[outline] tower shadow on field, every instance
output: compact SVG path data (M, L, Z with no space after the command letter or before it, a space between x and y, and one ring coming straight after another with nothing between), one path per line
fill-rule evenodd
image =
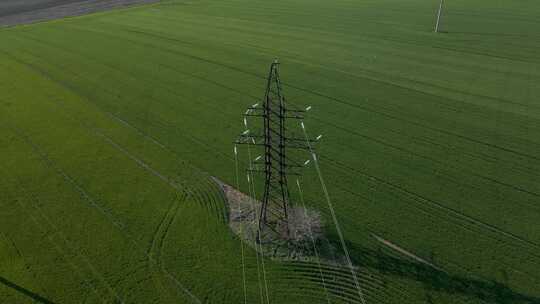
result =
M359 246L349 242L346 242L355 264L370 269L378 271L383 274L398 276L422 283L428 289L449 294L459 294L488 303L507 304L540 304L540 298L517 292L506 285L496 281L480 280L448 273L418 262L409 260L406 258L397 258L381 251Z
M56 303L41 296L27 289L12 282L1 276L0 277L0 284L2 284L9 288L10 288L26 296L31 298L38 303L47 304L56 304Z

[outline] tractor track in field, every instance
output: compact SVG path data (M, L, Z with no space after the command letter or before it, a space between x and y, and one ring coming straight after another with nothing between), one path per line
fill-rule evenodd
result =
M405 193L416 199L415 201L422 202L426 202L434 208L439 209L450 215L454 215L458 218L470 224L474 224L475 226L482 227L489 231L503 235L513 240L536 248L540 248L540 244L523 238L511 232L499 228L491 224L482 221L473 217L469 216L464 213L449 207L439 202L411 191L408 189L401 186L385 180L381 178L355 168L349 166L331 158L325 157L320 157L323 159L329 160L344 169L366 177L377 182L399 191L400 192ZM540 255L534 255L539 258L540 258ZM351 191L353 193L357 193L352 191Z
M165 176L145 162L131 153L124 147L119 144L100 130L76 119L72 115L65 113L65 116L71 120L80 124L85 129L95 136L102 138L109 144L135 162L141 167L157 177L174 189L178 191L188 191L192 196L200 198L201 194L200 191L207 196L209 187L215 190L216 184L211 182L210 175L206 172L180 159L178 153L163 144L153 137L147 134L142 130L131 124L117 115L103 109L98 105L89 101L88 99L83 99L93 106L100 112L112 119L133 130L139 135L155 144L166 151L174 155L180 164L188 166L193 172L189 178L195 177L205 181L207 188L198 190L194 189L186 188L176 182L172 179ZM223 209L220 209L215 198L215 197L206 197L208 200L200 199L196 200L206 207L217 216L219 220L224 220ZM68 84L52 78L47 72L31 64L24 63L13 57L14 60L29 67L31 69L51 80L77 95L80 94ZM54 100L55 106L65 112L61 106L59 100ZM195 138L190 137L186 138L199 144ZM209 206L204 202L211 202ZM114 70L114 68L106 65L109 68Z
M18 203L23 210L36 225L42 233L46 234L46 238L54 247L59 254L64 258L67 263L83 281L83 286L89 287L94 294L105 302L103 295L109 292L114 297L122 303L117 293L112 287L90 262L88 258L78 250L73 248L65 235L51 221L43 212L39 206L39 200L34 193L30 191L18 180L18 185L26 196L34 203L32 207L40 216L34 216L30 210L27 210L28 206L23 205L19 200ZM107 292L99 292L97 286L91 281L103 283ZM64 245L63 246L54 240L54 235L58 235L61 241ZM87 268L85 272L82 265L86 264ZM46 227L49 227L53 232L47 231Z
M452 136L456 136L463 140L470 140L474 141L478 144L486 145L492 148L499 149L509 153L514 153L523 157L530 157L537 160L540 160L539 158L506 148L468 138L454 133L429 127L423 124L407 120L400 119L387 113L377 112L377 113L393 119L398 119L430 130L436 132L442 132L447 135ZM435 161L437 163L443 163L432 158L422 155L410 150L394 145L390 145L386 142L372 137L355 132L353 132L349 129L333 124L323 120L317 119L326 124L352 135L363 137L365 139L374 141L384 146L388 146L406 153L409 153L418 157L427 159L431 161ZM504 182L472 172L471 174L479 178L502 186L511 188L516 191L522 192L531 195L540 197L540 194L509 183ZM335 100L337 99L319 94L316 92L307 90L312 94L318 95ZM299 90L306 90L294 86L290 86ZM372 112L375 110L369 109L367 110ZM345 102L347 105L353 105L349 103ZM89 58L93 61L96 59ZM226 64L222 66L228 67ZM133 42L132 40L126 39L127 40ZM196 141L196 140L192 138L190 139ZM42 43L42 41L36 40ZM344 103L342 100L340 103ZM107 65L107 67L112 68ZM394 131L392 132L399 133Z
M35 38L26 36L25 38L45 45L51 48L54 48L65 52L69 54L76 54L98 64L99 64L111 70L128 76L132 78L137 78L137 74L129 73L116 68L107 63L101 62L92 57L69 50ZM14 56L0 50L0 53L3 53L17 62L28 67L33 70L77 95L81 96L77 90L72 88L70 85L53 77L42 69L32 64L26 63L18 59ZM208 147L209 145L201 141L193 136L189 136L185 134L182 134L183 137L198 145ZM166 91L178 98L185 97L185 96L180 95L176 92L170 90L168 87L161 84L156 84L157 86L161 86ZM214 149L215 153L221 154L223 157L232 158L228 155L218 150L220 149ZM160 102L150 95L143 95L148 99L159 103ZM25 52L33 57L42 59L41 57L33 53ZM86 100L90 103L93 104L103 112L107 112L97 105L89 100ZM84 79L84 75L70 72L80 78ZM208 176L210 176L209 174L198 168L195 169ZM105 91L114 96L108 89L102 88ZM178 154L170 149L166 149L168 150L176 155ZM92 31L104 34L108 33L97 31ZM136 128L139 133L144 133ZM153 142L157 140L152 138ZM216 112L220 114L220 111ZM160 146L164 146L161 143ZM192 168L196 167L190 166Z
M109 222L122 231L125 227L116 217L113 213L102 206L73 178L57 165L39 145L34 142L21 130L15 126L8 126L11 131L18 136L21 141L30 146L31 150L44 164L49 170L51 170L63 178L65 182L69 184L81 197L85 201L93 208L97 210L108 219ZM98 276L98 281L100 281L104 284L106 289L115 297L118 303L124 303L120 296L115 289L95 268L85 256L81 256L90 269L91 272ZM62 235L60 230L56 229L56 231ZM65 237L63 237L66 243L69 243ZM57 248L61 249L58 245ZM80 255L78 252L76 255Z
M95 136L99 137L136 163L141 167L167 184L172 188L178 191L185 191L182 187L176 184L168 178L139 158L132 154L122 146L116 142L111 138L95 128L92 127L77 120L70 115L65 112L65 116L69 119L80 124L83 128L91 133ZM133 128L128 122L119 118L108 112L104 113L113 117L124 125L129 126ZM47 77L47 75L43 73L39 70L27 64L25 64L34 70ZM165 147L163 145L152 138L150 138L153 142L161 147ZM59 109L61 108L60 101L56 100L55 106ZM68 90L72 91L71 88L64 86Z
M162 218L155 232L152 236L151 244L147 254L149 267L150 265L152 279L156 288L163 292L162 294L169 299L178 300L177 296L178 290L166 286L170 283L170 278L165 275L164 270L166 268L162 257L166 239L172 224L175 220L178 214L179 207L187 195L184 193L182 199L176 197L169 205L168 209Z
M473 139L466 136L440 129L431 127L421 123L403 119L394 115L375 110L348 102L334 97L329 96L310 90L289 84L284 83L284 85L302 91L346 105L362 110L384 116L388 118L409 123L434 132L438 132L450 136L455 136L463 140L469 141L495 149L499 149L506 152L533 159L540 160L540 157L528 154L515 150L489 143ZM165 48L161 48L155 45L121 37L125 40L134 43L153 47L159 49L164 52L168 52L188 57L224 67L259 78L264 77L259 75L234 67L211 60L207 60L201 57L195 56L182 52ZM404 148L395 145L391 145L386 142L380 140L357 132L353 132L349 129L337 125L321 119L315 119L330 126L353 135L361 137L375 142L384 146L388 146L406 153L409 153L418 157L432 160L432 158L427 157ZM511 184L504 183L494 179L487 179L493 182L505 186L513 188L515 190L537 196L540 196L540 194L519 187ZM80 28L82 30L101 33L113 37L120 38L120 37L99 31ZM45 44L45 42L34 38L26 37L29 39ZM97 62L113 70L118 70L106 64ZM82 55L92 61L97 61L93 58ZM485 178L484 176L478 175L479 178ZM194 75L185 74L189 76Z
M427 160L440 165L443 165L450 169L459 170L466 170L470 175L482 180L483 180L508 188L512 189L515 191L527 194L536 197L540 197L539 193L511 184L480 174L466 168L459 167L436 159L432 157L423 155L421 154L405 148L403 148L397 145L391 144L383 140L368 136L352 130L349 128L343 127L336 124L332 124L327 122L321 121L332 127L352 135L354 135L376 143L380 145L392 148L399 151L422 159ZM519 201L517 203L525 204L527 203ZM399 132L391 131L397 134ZM537 206L529 204L528 206ZM320 119L314 118L316 120Z
M510 236L504 231L497 231L497 227L492 227L496 229L491 229L485 225L490 225L481 221L474 220L468 220L459 216L453 217L449 214L443 213L436 213L436 209L434 210L429 206L423 207L420 201L414 200L412 207L423 213L427 216L433 218L440 218L453 226L473 234L477 234L483 238L491 241L500 242L508 246L514 247L514 248L519 246L527 250L527 253L530 257L535 259L535 264L538 264L538 260L540 259L540 256L534 249L524 245L532 245L527 243L523 244L524 239L516 239L511 234ZM516 270L531 278L536 281L538 281L540 277L535 273L528 272L523 270ZM346 191L357 197L362 197L361 195L352 191ZM500 258L495 258L501 263L506 263ZM363 197L369 201L370 198ZM513 245L516 240L518 244ZM340 187L336 185L335 187ZM481 231L485 229L486 231Z
M0 4L0 27L5 26L14 26L22 24L26 24L47 21L57 19L84 15L113 9L117 9L159 2L161 0L3 0Z
M444 214L439 214L435 213L428 207L423 207L420 205L418 206L411 206L419 211L418 212L429 218L436 218L441 219L446 222L468 233L476 235L477 234L484 239L491 241L499 242L512 247L516 247L510 242L514 239L507 240L503 238L493 231L487 231L493 234L489 234L478 229L478 227L468 222L460 222L463 220L458 218L454 221L452 217L449 217ZM354 192L346 190L336 185L333 186L352 195L358 197L367 201L371 201L371 198L366 197ZM537 281L540 279L540 277L535 273L527 272L520 270L515 269L516 271L525 275ZM540 259L540 256L530 249L526 247L525 248L530 251L527 253L532 257L536 259ZM500 264L507 264L499 258L496 258ZM447 263L451 262L446 261Z
M510 184L491 178L473 173L471 173L479 178L498 184L502 186L509 187L517 191L526 193L532 195L538 196L538 193L533 192L514 185ZM433 159L428 157L425 157L412 151L395 146L391 146L400 150L403 150L403 152L410 153L419 157L423 157L433 161ZM385 145L389 145L386 142L371 138L372 137L367 137L367 139L375 140L376 141L380 144ZM344 131L351 131L344 128L339 127L336 125L332 126L340 129ZM437 163L442 163L439 161L437 161ZM353 134L356 135L362 135L360 134ZM325 123L327 122L323 121L321 122Z
M523 241L523 239L517 238L517 240ZM503 231L502 230L503 234L507 234L505 233L507 232ZM510 236L515 239L516 239L515 236ZM127 122L123 121L124 124ZM143 132L139 130L137 130L140 132ZM118 117L115 118L118 119ZM451 134L454 135L456 134ZM491 230L490 228L489 230ZM509 236L508 234L507 236ZM121 120L121 119L120 118L120 120ZM133 126L132 125L132 127L133 127ZM509 150L509 152L510 152L510 151ZM512 152L513 152L513 151L512 150ZM485 224L485 223L484 222L484 224ZM535 245L536 245L536 244L535 243Z
M130 42L159 49L164 52L168 52L223 67L245 74L253 76L260 79L265 79L265 75L260 75L234 66L198 56L192 55L188 53L167 48L162 48L150 43L144 43L124 37L120 38ZM311 94L331 100L335 102L356 108L367 109L367 111L387 116L388 114L377 112L371 109L341 99L308 89L284 82L283 86L289 87ZM356 78L364 79L410 91L413 91L419 94L430 96L440 99L441 96L410 87L390 81L383 80L377 77L347 73L345 73ZM498 101L498 102L514 104L516 103L505 99L465 92L419 81L403 78L404 80L429 86L452 91L462 94L466 94ZM420 125L425 128L431 129L443 133L447 133L467 140L476 141L464 135L455 134L451 132L435 128L422 124L394 116L392 118ZM145 33L145 34L159 39L178 42L184 44L193 44L193 42L186 41L169 37L165 37L161 35L153 33ZM531 157L540 160L540 158L507 148L494 145L489 143L478 141L478 143L484 144L510 152L520 154L523 156ZM102 31L102 34L118 38L120 37ZM521 104L517 104L524 107L531 107L531 104ZM461 100L453 98L446 98L446 99L461 102ZM94 30L79 28L79 29L88 31L99 32ZM368 70L364 72L375 73L374 71ZM142 34L142 32L137 31L137 33Z
M328 292L331 298L338 299L350 303L361 303L356 286L349 270L332 264L323 264L321 269L316 263L309 261L292 261L281 265L284 274L279 276L280 280L278 285L289 292L291 284L298 288L298 287L315 297L320 297L322 291L320 287L323 278ZM385 281L372 273L362 271L357 273L366 297L374 300L371 302L379 302L383 298L395 296L399 293L401 298L407 298L406 294L396 288L385 286ZM292 288L291 292L295 292Z
M335 101L339 101L337 99L327 96L322 95L317 93L318 92L309 91L309 90L307 91L313 93L311 94L319 95L324 97L334 99ZM494 146L492 147L497 148L505 150L508 152L519 153L519 152L511 150L496 146ZM341 100L338 102L347 104L353 106L356 106ZM299 88L294 86L290 86L299 90L304 90L306 89ZM525 156L530 157L532 156L524 154L521 156ZM443 132L442 131L442 130L436 129L435 131ZM453 133L449 135L458 136L460 135L453 134ZM489 144L487 143L481 142L477 142L483 144ZM420 126L422 127L426 127L428 126L422 125ZM463 139L467 139L471 140L473 139L465 138ZM255 76L259 77L259 75L257 75ZM248 74L253 74L251 73L250 73Z
M138 242L134 241L128 232L124 231L125 225L119 221L116 220L113 215L96 203L96 201L70 176L54 164L44 151L34 143L20 130L14 127L12 127L14 133L18 135L24 142L30 145L34 152L38 153L41 159L46 162L46 166L62 176L65 180L70 182L87 201L91 203L92 206L96 208L109 219L109 221L119 229L122 233L125 236L132 241L135 245L140 246ZM187 294L194 303L201 303L201 301L193 294L167 270L162 263L160 271L163 275L168 277L173 284L177 287L177 289ZM113 147L120 148L121 153L128 153L128 157L137 163L145 164L143 161L135 157L122 147L117 144ZM97 131L87 126L83 125L89 132L93 131L95 136ZM146 171L151 167L145 166L142 166ZM174 185L166 179L164 181L170 185ZM183 189L178 189L176 185L173 187L177 190L183 191ZM123 301L119 299L119 303L123 303ZM110 145L115 142L109 142ZM107 137L103 133L102 136ZM160 174L158 177L163 175Z
M443 166L445 171L452 173L454 172L451 170L457 171L462 170L468 172L472 177L513 190L519 192L526 194L531 196L540 197L539 193L522 188L481 174L479 174L472 170L456 165L451 165L448 163L444 162L432 157L423 155L407 149L400 148L397 146L388 144L383 141L379 140L379 144L391 147L392 148L398 149L413 156L427 160L441 166ZM537 204L526 202L528 201L516 200L511 203L519 204L531 208L536 209L540 208ZM345 132L354 132L348 129L336 126L333 126L340 129ZM457 180L453 180L455 183L460 184ZM466 186L473 187L471 184Z
M190 178L197 178L200 186L205 185L206 188L193 188L185 187L174 179L164 175L144 161L130 152L124 147L116 142L110 137L105 134L100 130L85 123L64 112L65 116L69 119L80 124L80 126L91 134L100 138L130 159L143 169L155 176L161 180L178 193L194 198L199 203L215 214L220 221L224 218L222 210L217 205L215 197L211 197L207 194L210 192L214 193L211 188L217 186L207 177L205 172L201 172L193 166L188 166L195 171ZM133 126L126 121L119 118L108 112L103 112L120 121L124 126L129 127L137 131L138 135L143 136L145 139L149 137L142 131ZM153 143L166 150L171 152L167 147L155 139L150 138ZM59 103L61 102L56 100L56 105L57 109L64 110ZM187 165L183 161L181 165ZM100 112L104 111L98 108Z
M89 133L102 139L133 161L139 166L146 171L157 177L176 191L181 193L185 196L192 195L199 197L202 195L198 190L186 189L175 183L147 164L142 160L132 154L101 131L95 128L90 126L83 122L76 119L71 115L64 113L67 118L80 124ZM30 139L19 130L15 129L15 133L23 139L46 160L46 164L49 168L54 169L58 173L71 182L87 200L91 200L91 202L96 203L90 195L81 187L66 173L54 164L40 148L32 142L28 142ZM202 302L193 294L169 272L166 269L163 263L158 258L157 263L163 276L168 277L171 283L176 286L175 290L178 292L180 290L189 296L192 302L197 303ZM161 258L161 253L165 238L171 223L173 222L176 214L168 222L165 229L166 231L161 237L158 242L160 248L158 252L158 257ZM124 226L121 222L113 220L115 218L109 218L109 221L114 222L121 231L123 231ZM171 208L158 226L163 226L163 222L170 214ZM56 100L54 106L60 109L65 110L60 106L60 101ZM121 120L122 124L135 128L125 121ZM151 139L161 147L166 147L154 139ZM197 201L202 204L204 200L198 199ZM210 211L213 207L207 207ZM143 131L135 129L140 133ZM203 194L208 194L204 190ZM213 206L215 210L218 206ZM178 209L178 203L175 208ZM164 279L160 279L162 283ZM153 238L157 237L154 234ZM156 241L152 240L153 244ZM103 208L97 208L101 210Z
M516 188L516 190L517 190L517 189Z
M111 223L122 231L124 228L124 224L120 222L112 212L104 207L95 200L74 178L69 175L52 160L45 151L34 142L24 133L18 128L14 126L10 126L12 131L22 140L31 147L32 151L43 161L48 168L52 170L58 174L76 190L84 200L88 202L91 206L95 208L101 213L108 218Z
M99 130L88 125L80 121L65 113L66 116L73 121L79 123L83 128L93 135L101 138L137 164L142 168L160 179L176 191L176 193L181 195L181 199L177 196L169 206L167 212L161 220L152 237L150 248L146 253L150 268L152 268L152 278L157 286L159 286L171 295L171 289L175 290L177 294L180 290L188 296L193 303L201 303L200 299L192 293L169 272L166 269L165 265L162 260L162 254L165 244L165 240L169 232L170 227L176 218L180 204L188 197L192 197L201 204L206 200L202 199L200 191L184 188L154 169L145 162L132 154L126 149L117 143ZM175 285L178 288L167 288L165 283L164 277L168 278L170 283ZM213 203L212 206L207 208L211 211L212 207L217 208ZM131 126L130 124L122 120L124 125ZM165 147L160 143L154 140L160 147ZM157 276L156 272L160 272L161 276ZM207 191L202 191L203 194L207 195ZM56 107L60 106L57 101ZM207 200L211 200L208 196Z
M439 47L435 46L430 46L418 43L407 41L403 41L380 36L365 36L364 39L373 43L381 40L418 46L446 49L444 46ZM164 36L146 31L132 31L158 38L179 42L183 44L192 44L194 43L182 40ZM460 93L464 93L464 92L450 88L429 84L431 83L422 82L413 79L400 77L406 81L410 81L442 88ZM391 85L405 87L404 85L378 78L373 77L372 81L379 82L384 82ZM367 78L367 75L360 75L333 68L332 70L341 72L356 77L362 77ZM375 74L384 75L371 69L363 69L364 72ZM249 44L250 47L260 50L268 52L269 51L256 45ZM289 54L288 58L291 59L293 56L295 61L299 62L299 57L295 54ZM465 53L465 50L455 50L448 47L448 51ZM513 103L513 101L505 99L496 99L505 103ZM502 57L494 56L495 58L513 60L511 57ZM111 23L125 28L129 27L124 24L116 23ZM174 19L162 17L162 20L178 21ZM492 96L477 95L478 96L483 96L490 99L497 98ZM318 68L329 69L328 67L316 65ZM482 55L494 57L487 53L482 53ZM521 106L528 106L525 104L515 103ZM130 27L142 30L142 28L131 26ZM406 87L411 90L417 90L412 88ZM476 52L471 54L479 55ZM303 61L301 62L309 64L308 62ZM432 94L430 93L424 92L426 94ZM271 51L269 55L273 54ZM419 92L423 92L423 91L418 90Z

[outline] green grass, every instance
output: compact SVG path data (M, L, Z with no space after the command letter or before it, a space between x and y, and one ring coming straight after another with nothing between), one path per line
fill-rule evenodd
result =
M516 1L448 0L440 35L432 33L437 1L254 0L177 1L0 30L0 280L0 303L30 303L38 296L55 303L192 303L194 297L205 303L243 303L241 245L225 224L223 199L209 175L234 184L235 176L231 142L242 129L241 114L262 95L269 62L279 57L285 93L290 103L314 106L306 122L310 134L324 133L324 139L318 147L322 169L354 262L363 269L361 280L369 303L540 303L540 85L540 4L531 0ZM316 266L265 261L271 303L327 303ZM304 178L307 201L325 215L328 235L335 240L334 229L314 171L308 169ZM245 246L248 304L261 301L255 253ZM369 234L375 233L445 270L439 272L378 244ZM355 297L347 272L325 269L326 276L335 273L334 294L343 287ZM332 303L340 299L332 293Z

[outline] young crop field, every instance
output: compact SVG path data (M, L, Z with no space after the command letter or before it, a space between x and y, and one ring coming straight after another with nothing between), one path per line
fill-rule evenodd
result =
M405 304L540 303L540 1L445 0L439 33L433 32L439 1L398 0L169 0L156 3L31 24L0 28L0 303L320 303ZM234 141L244 128L241 117L247 107L263 99L268 69L273 60L279 57L283 90L288 102L301 107L313 106L305 121L310 135L324 134L317 148L321 169L356 275L337 265L319 265L312 261L281 261L260 256L229 229L226 199L214 178L236 187ZM341 249L339 236L314 167L307 167L302 178L306 203L323 216L327 239ZM241 171L240 190L249 193L245 174ZM258 175L256 191L260 197L262 177ZM246 150L240 150L244 170ZM299 193L292 192L293 203L298 201ZM354 286L357 275L361 291Z

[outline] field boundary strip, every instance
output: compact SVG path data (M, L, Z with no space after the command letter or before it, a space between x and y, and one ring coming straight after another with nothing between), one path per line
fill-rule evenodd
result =
M0 16L0 27L11 27L19 25L50 21L70 17L74 17L116 9L126 8L148 4L158 3L160 0L72 0L67 0L49 1L49 3L36 3L30 6L27 5L24 0L20 0L17 7L13 8L11 13Z

